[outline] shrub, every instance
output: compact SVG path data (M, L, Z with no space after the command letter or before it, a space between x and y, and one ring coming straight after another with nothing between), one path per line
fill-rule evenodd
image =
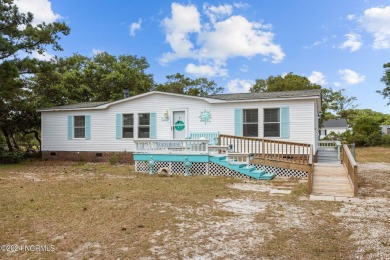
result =
M112 165L114 165L118 163L120 158L119 159L119 155L117 154L113 154L109 159L109 163Z
M9 151L0 151L0 164L14 164L18 163L22 160L24 156L22 152L18 151L11 152Z
M382 140L382 145L385 146L390 146L390 135L382 135L381 142Z

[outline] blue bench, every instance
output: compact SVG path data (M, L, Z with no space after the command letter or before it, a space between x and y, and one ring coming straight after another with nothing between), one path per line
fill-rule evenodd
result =
M190 132L190 135L188 139L205 139L209 140L209 145L218 145L218 142L219 132Z

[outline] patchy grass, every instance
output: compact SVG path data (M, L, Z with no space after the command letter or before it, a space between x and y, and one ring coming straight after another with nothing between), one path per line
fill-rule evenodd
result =
M371 239L359 240L358 235L371 234L376 227L386 231L390 228L385 203L381 201L382 210L378 212L373 201L366 210L364 203L353 205L334 202L308 201L305 193L307 188L305 183L298 179L277 178L273 181L255 181L218 177L196 176L164 176L135 173L132 166L97 163L48 162L27 162L17 166L0 166L0 219L0 244L37 245L54 245L54 252L0 252L0 258L84 259L88 258L111 259L159 259L203 258L210 259L255 259L259 258L302 259L379 258L388 252L390 237L386 232L375 238L373 243L362 243ZM368 230L363 230L361 226L355 229L355 222L367 224ZM375 213L375 223L368 216L369 211ZM363 214L359 213L355 219L356 209L368 211Z
M390 163L390 147L358 147L360 148L356 148L356 156L357 162L361 163L370 162L381 162Z

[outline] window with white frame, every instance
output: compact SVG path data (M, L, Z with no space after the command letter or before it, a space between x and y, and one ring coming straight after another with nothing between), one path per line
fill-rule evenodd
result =
M257 137L258 135L258 109L244 109L243 112L243 136L252 137Z
M273 108L269 109L264 109L264 137L280 137L280 112L279 108Z
M134 138L134 114L123 114L122 119L123 117L122 132L122 138Z
M74 116L74 138L85 138L85 116Z
M138 114L138 138L150 138L150 114L148 113L140 113L142 114Z

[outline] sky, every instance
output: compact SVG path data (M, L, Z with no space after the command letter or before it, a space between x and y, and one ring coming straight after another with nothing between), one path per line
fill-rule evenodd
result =
M165 83L167 75L181 73L192 78L205 77L224 88L224 93L246 93L257 79L264 79L270 76L284 75L290 72L306 77L312 82L334 90L345 89L346 95L358 97L357 103L361 109L367 108L390 114L390 106L386 106L386 100L375 91L386 87L380 80L384 73L383 65L390 62L390 1L374 0L275 0L223 1L181 1L149 0L141 1L119 0L106 1L100 0L14 0L21 12L33 12L35 23L65 22L71 29L70 35L62 37L60 44L65 50L57 53L49 48L45 56L33 52L32 56L42 59L49 59L55 55L67 57L76 53L92 57L94 54L105 51L113 55L134 55L146 57L151 67L146 72L153 74L157 83Z

